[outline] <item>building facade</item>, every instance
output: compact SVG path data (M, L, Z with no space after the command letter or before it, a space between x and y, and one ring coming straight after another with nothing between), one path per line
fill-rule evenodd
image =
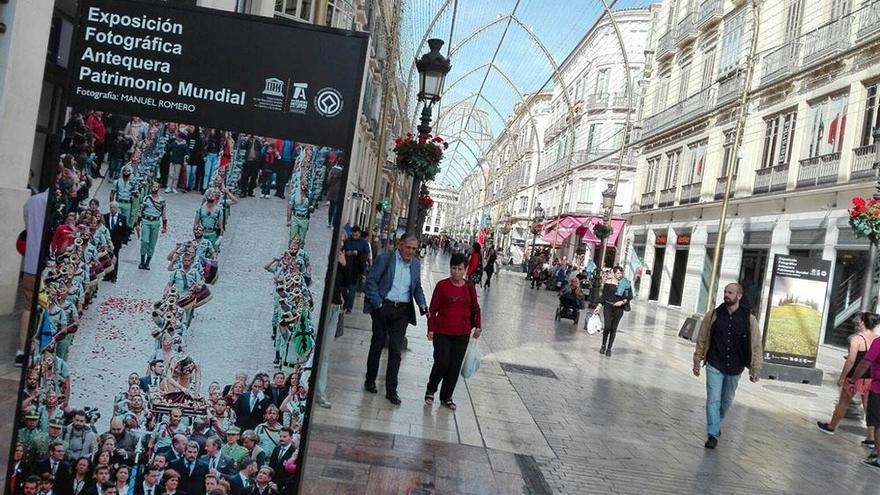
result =
M855 237L847 222L852 196L870 196L875 178L873 130L880 121L878 43L880 39L880 3L836 0L760 2L756 11L750 2L725 0L665 0L654 17L641 135L636 196L629 219L627 257L639 300L701 314L707 307L709 279L719 230L721 203L729 183L731 198L720 257L719 288L713 299L718 302L725 283L741 282L750 307L763 323L767 310L773 261L776 254L803 256L832 262L828 294L816 295L824 301L821 343L844 343L850 320L860 304L869 243ZM740 99L750 59L757 62L750 82L741 141L735 141ZM758 30L755 57L750 57L752 40Z
M448 228L452 216L452 212L457 202L458 195L456 191L448 187L428 182L427 185L431 197L434 202L432 208L428 210L424 223L422 233L429 235L434 235L449 234Z
M614 29L606 16L593 27L559 66L561 82L557 82L550 101L550 122L542 136L543 152L535 179L537 203L542 205L548 226L564 220L577 228L544 230L539 242L555 249L559 257L566 256L571 259L582 254L587 260L598 257L600 249L596 237L585 231L604 216L602 192L614 184L621 149L625 141L627 111L635 122L640 80L644 65L644 54L650 28L651 12L646 8L618 10L614 14L621 31L629 65L624 65ZM626 153L621 162L620 180L616 190L615 218L628 211L632 197L635 162L633 153ZM609 239L609 260L614 258L618 233Z

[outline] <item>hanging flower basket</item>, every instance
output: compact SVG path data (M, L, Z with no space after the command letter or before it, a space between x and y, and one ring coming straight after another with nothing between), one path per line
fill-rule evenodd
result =
M593 226L593 232L599 240L609 237L614 231L613 226L606 224L598 223Z
M444 149L448 149L448 143L438 136L414 136L411 132L407 132L405 136L396 138L394 151L397 156L396 163L397 168L406 174L419 180L433 180L439 171Z
M434 202L430 195L426 194L423 194L418 197L419 206L426 210L432 209Z
M533 235L537 235L538 234L542 231L543 225L539 223L535 224L533 224L530 228L530 230Z
M873 241L880 236L880 201L872 199L868 199L857 197L852 198L853 207L849 211L850 215L849 224L857 238L862 238L867 237Z

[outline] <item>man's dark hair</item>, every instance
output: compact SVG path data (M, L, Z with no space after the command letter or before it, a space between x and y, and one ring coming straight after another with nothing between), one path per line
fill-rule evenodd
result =
M85 412L83 410L79 409L74 409L76 410L71 411L70 416L71 418L75 418L77 416L81 416L85 418L86 416Z
M617 265L615 266L614 266L612 271L615 272L624 272L623 266Z
M36 475L30 475L25 479L24 483L29 483L38 484L40 481L40 477Z
M206 495L227 495L225 491L223 489L219 488L215 488L206 493L208 494Z
M351 232L353 233L356 232L360 232L362 231L360 227L356 225L351 228Z
M456 253L451 256L450 263L450 267L456 266L463 265L467 266L468 262L468 257L461 253Z
M285 426L280 429L281 432L286 432L290 435L293 436L294 433L292 428Z

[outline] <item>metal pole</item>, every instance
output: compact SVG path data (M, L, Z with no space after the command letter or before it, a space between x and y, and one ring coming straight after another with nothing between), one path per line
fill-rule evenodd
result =
M390 103L392 88L397 85L394 76L394 69L396 65L397 47L397 38L399 29L400 13L400 5L395 2L392 20L392 30L390 40L390 53L385 69L385 84L380 121L379 149L377 155L374 185L372 194L367 236L368 244L372 245L376 214L376 208L379 202L379 196L386 152L386 134L387 114Z
M624 158L628 145L632 108L632 84L628 60L628 56L618 24L606 0L601 0L605 9L616 35L621 51L624 64L626 80L626 90L627 102L623 141L619 154L614 183L615 201L609 206L607 214L608 224L612 222L614 209ZM604 268L607 249L608 235L601 240L600 261L598 265L600 275Z
M758 2L755 0L751 1L754 23L754 30L749 54L746 64L746 74L740 94L739 111L735 132L733 149L736 153L733 163L729 164L727 172L725 193L723 199L717 237L714 249L712 267L710 274L709 285L704 313L709 313L713 308L722 248L725 236L725 225L734 175L734 171L738 168L742 133L747 113L748 92L751 85L757 48L760 24Z

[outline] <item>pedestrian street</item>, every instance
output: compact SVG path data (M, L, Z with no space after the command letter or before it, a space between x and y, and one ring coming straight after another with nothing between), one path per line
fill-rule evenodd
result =
M454 413L440 406L426 407L422 400L432 357L424 319L408 331L409 345L403 356L398 389L403 405L394 407L382 396L363 391L363 376L370 337L370 319L359 312L361 293L354 312L345 316L345 334L335 341L330 358L329 398L334 407L315 411L307 472L307 493L381 493L370 489L382 486L382 493L752 493L875 493L879 478L859 462L868 452L859 445L865 430L856 420L844 420L836 436L829 437L816 430L815 421L829 418L837 397L836 379L844 352L822 346L818 366L826 371L822 387L763 380L756 384L742 380L717 450L705 450L705 379L691 375L693 344L676 336L685 316L673 310L638 303L622 320L613 358L598 354L601 335L589 336L583 329L583 317L576 328L570 320L554 321L556 293L529 289L522 274L502 270L490 290L479 289L483 316L482 366L473 378L460 381L454 397L459 407ZM435 282L448 276L448 257L430 255L423 261L422 282L428 298ZM382 386L384 363L377 384Z

